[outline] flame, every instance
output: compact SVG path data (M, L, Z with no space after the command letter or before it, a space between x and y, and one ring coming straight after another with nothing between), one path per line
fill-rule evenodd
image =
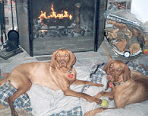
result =
M70 16L66 10L60 12L63 12L59 14L57 14L54 10L53 3L51 7L52 12L51 12L50 16L46 16L46 12L41 11L41 13L39 17L40 20L42 21L44 19L57 18L62 19L66 17L67 17L71 20L72 20L72 16L70 13Z

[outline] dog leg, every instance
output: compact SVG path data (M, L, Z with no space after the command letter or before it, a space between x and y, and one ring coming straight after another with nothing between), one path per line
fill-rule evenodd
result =
M14 108L13 104L15 100L16 99L21 95L25 93L29 90L31 86L29 88L28 86L26 87L23 86L22 88L17 90L13 95L6 99L6 100L8 103L10 107L11 111L11 115L14 116L18 116L18 115ZM23 89L23 87L24 87L24 88Z
M97 98L93 96L88 95L84 93L76 92L68 88L65 90L63 90L64 95L68 96L79 97L80 99L80 97L85 99L90 102L95 102L101 104L102 102L102 100Z
M100 92L96 95L94 96L97 98L99 98L103 96L106 97L113 98L114 92L107 92L101 91L103 92Z
M99 84L90 82L88 81L77 80L72 84L79 85L83 85L88 84L92 86L103 87L103 84Z

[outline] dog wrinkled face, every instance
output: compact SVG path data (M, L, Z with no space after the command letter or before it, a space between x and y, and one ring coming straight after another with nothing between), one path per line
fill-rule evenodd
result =
M63 68L65 70L71 70L71 69L74 64L76 60L76 58L74 54L70 51L65 49L61 49L57 50L57 51L53 53L50 63L50 66L53 68L57 68L55 67L59 68Z
M115 63L111 63L109 67L109 72L107 77L109 81L110 80L112 82L118 82L120 78L119 78L123 72L123 68L119 63L113 62Z
M67 67L67 65L70 59L70 53L69 55L68 51L59 50L56 54L56 60L60 68L65 67Z
M125 65L122 61L116 60L114 61L112 61L105 66L104 69L106 71L107 75L107 79L112 82L116 82L116 83L125 81L131 77L129 77L130 75L130 71L126 64Z

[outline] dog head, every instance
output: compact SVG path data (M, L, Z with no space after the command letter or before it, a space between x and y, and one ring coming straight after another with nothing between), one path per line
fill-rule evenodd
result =
M63 68L63 67L68 69L71 70L72 66L72 64L73 66L76 60L76 58L72 52L68 50L64 49L60 49L58 50L57 51L53 53L50 64L53 68L58 67L59 68Z
M107 79L111 82L118 83L119 82L123 82L127 81L130 77L130 70L128 66L124 63L121 61L117 60L113 60L111 61L105 65L104 69L107 75Z

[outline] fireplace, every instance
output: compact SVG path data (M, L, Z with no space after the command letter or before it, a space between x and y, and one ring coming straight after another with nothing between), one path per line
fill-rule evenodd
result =
M52 54L55 51L59 49L67 49L73 52L90 51L97 51L98 48L102 42L104 38L104 32L105 20L103 14L106 10L107 2L106 0L64 0L28 0L16 0L16 7L18 22L18 29L20 37L20 44L31 56L44 55Z

